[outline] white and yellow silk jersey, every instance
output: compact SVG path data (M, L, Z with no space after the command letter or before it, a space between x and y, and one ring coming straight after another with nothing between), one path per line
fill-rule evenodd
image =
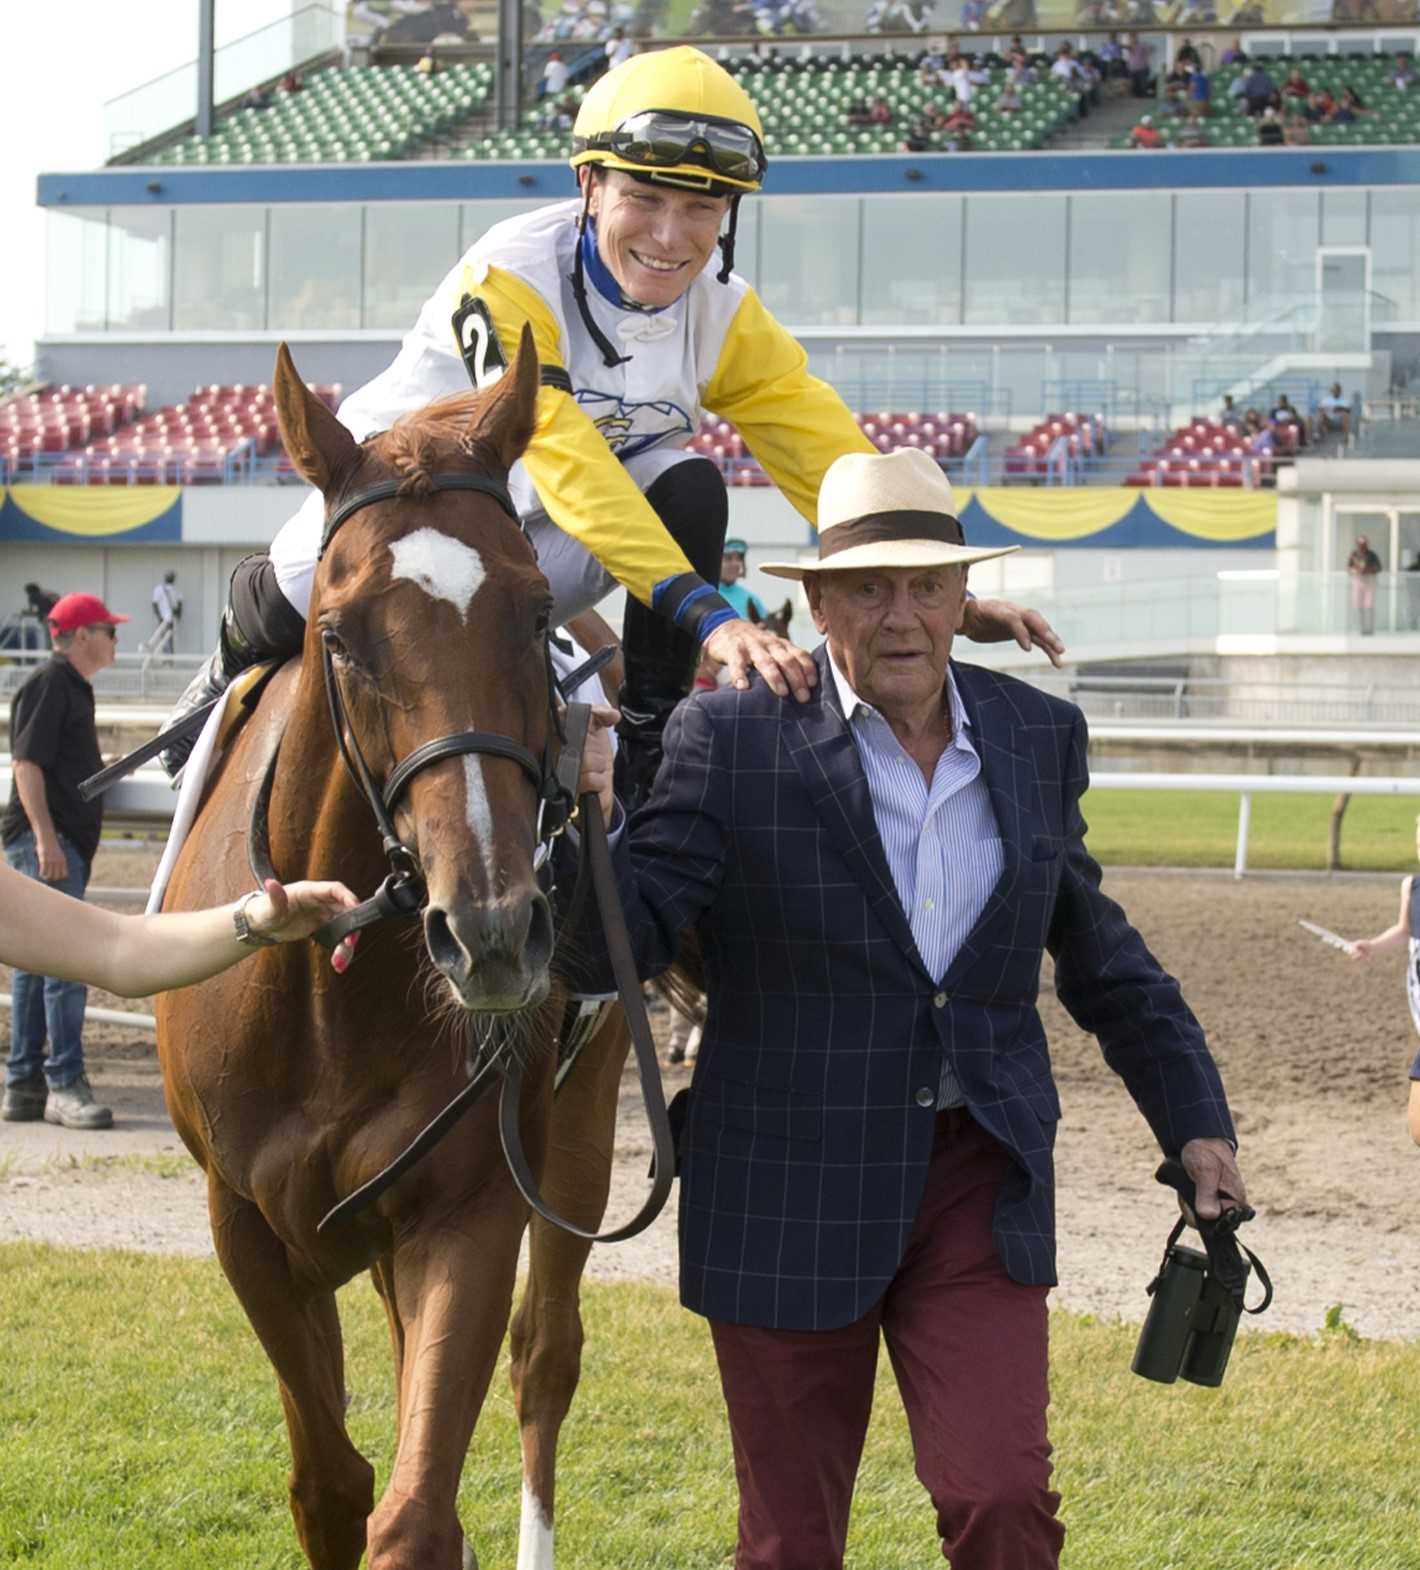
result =
M705 410L731 421L776 485L811 523L822 473L844 451L874 451L834 389L809 373L804 348L774 320L752 288L736 274L720 284L716 255L676 303L655 312L626 307L590 236L578 242L580 202L574 199L509 219L487 231L438 286L391 367L344 402L340 418L361 438L432 400L496 378L516 351L524 323L530 324L543 370L534 437L510 479L514 501L524 516L541 509L631 593L702 637L714 628L695 609L702 583L622 464L641 452L688 448ZM572 289L574 247L583 242L587 308L622 362L609 367L581 318Z

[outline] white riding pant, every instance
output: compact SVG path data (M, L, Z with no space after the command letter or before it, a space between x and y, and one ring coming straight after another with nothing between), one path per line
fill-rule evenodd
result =
M554 624L560 624L600 603L616 586L616 581L594 556L547 516L520 463L510 474L510 492L552 591ZM310 490L298 511L282 526L268 550L278 585L291 604L304 618L308 612L325 517L324 499L318 491ZM676 463L702 456L685 448L655 448L628 458L622 466L643 493Z

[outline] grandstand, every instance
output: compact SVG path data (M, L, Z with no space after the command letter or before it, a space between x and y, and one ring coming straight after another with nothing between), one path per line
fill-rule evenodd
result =
M1420 506L1379 454L1420 454L1411 384L1420 378L1420 151L1420 103L1388 81L1397 48L1414 51L1420 28L1374 27L1313 35L1245 34L1279 85L1293 57L1318 86L1356 88L1370 111L1350 126L1314 126L1311 148L1265 150L1227 92L1236 68L1212 65L1236 34L1194 33L1213 77L1205 146L1144 157L1119 145L1142 111L1178 144L1168 97L1134 100L1116 74L1071 87L1048 73L1059 35L1026 34L1034 78L1017 85L1020 109L999 109L1008 36L971 37L978 78L965 145L934 131L907 152L903 143L953 103L934 38L716 43L761 110L772 167L767 189L743 207L736 263L883 451L909 444L931 453L971 502L971 529L1025 549L983 570L980 585L1048 603L1090 605L1084 624L1106 641L1150 583L1195 605L1142 621L1148 641L1178 643L1180 627L1236 628L1242 591L1201 587L1273 571L1328 583L1278 635L1346 638L1342 569L1357 518L1381 541L1388 576L1420 548ZM296 506L295 477L278 448L268 386L275 344L283 337L329 404L385 367L431 289L490 223L574 191L565 162L577 99L605 56L598 42L567 50L573 81L549 103L536 99L544 55L526 53L522 110L497 101L488 45L441 48L437 71L415 69L413 49L337 65L332 50L300 67L302 91L236 92L205 139L178 123L104 169L42 176L39 201L50 213L51 302L35 386L0 408L0 542L13 578L53 579L52 561L78 560L141 613L158 553L180 551L195 613L180 633L193 654L209 643L225 577L239 553L260 546ZM803 548L803 528L729 422L709 412L692 439L730 483L733 526L757 555ZM1307 424L1335 381L1353 411L1346 430L1297 451L1280 425L1262 451L1219 420L1225 394L1263 419L1285 391ZM1148 34L1161 83L1181 39L1161 30ZM1406 638L1407 586L1395 583L1386 636ZM1088 68L1105 36L1084 31L1070 38ZM864 123L863 105L887 101L891 124ZM75 522L87 492L107 522Z

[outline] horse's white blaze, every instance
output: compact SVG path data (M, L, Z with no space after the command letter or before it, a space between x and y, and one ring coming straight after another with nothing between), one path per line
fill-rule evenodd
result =
M452 603L465 621L472 601L487 576L478 550L432 528L421 528L393 542L389 547L392 560L391 578L412 581L432 597Z
M491 810L482 773L481 759L478 755L466 754L462 760L465 779L465 801L466 821L482 850L484 861L489 873L490 883L496 882L494 864L494 834Z
M518 1556L516 1570L554 1570L553 1538L554 1530L544 1513L541 1503L524 1481L522 1496Z

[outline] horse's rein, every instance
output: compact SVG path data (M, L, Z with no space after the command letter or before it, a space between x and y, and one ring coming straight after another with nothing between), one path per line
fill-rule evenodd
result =
M589 870L619 993L637 1057L638 1074L654 1147L651 1190L639 1212L626 1224L600 1235L586 1231L558 1216L544 1200L523 1148L520 1129L522 1066L514 1056L501 1065L496 1052L480 1065L473 1078L386 1168L331 1209L317 1226L321 1233L361 1213L437 1143L488 1087L491 1070L501 1068L500 1135L511 1175L530 1208L557 1226L589 1241L620 1241L641 1233L662 1210L675 1174L675 1151L661 1085L658 1060L616 884L600 806L594 794L576 798L582 755L590 725L591 705L564 701L615 655L609 645L559 681L552 670L550 636L545 644L551 729L560 744L554 764L551 736L541 761L514 739L483 730L454 733L421 745L396 765L382 789L377 785L346 714L335 670L331 638L322 634L322 671L331 721L345 766L373 812L391 870L374 895L327 923L314 937L332 949L344 936L389 917L418 917L426 901L416 855L400 838L392 816L404 788L420 770L454 756L478 754L503 757L520 765L539 793L536 866L580 810L584 831L572 909L579 907ZM259 882L276 875L271 863L268 813L280 747L278 740L256 798L249 833L249 859ZM521 530L523 526L505 486L490 477L471 474L432 475L433 489L474 491L493 497ZM338 528L361 509L398 495L398 482L382 482L343 502L326 522L319 554L323 555Z

